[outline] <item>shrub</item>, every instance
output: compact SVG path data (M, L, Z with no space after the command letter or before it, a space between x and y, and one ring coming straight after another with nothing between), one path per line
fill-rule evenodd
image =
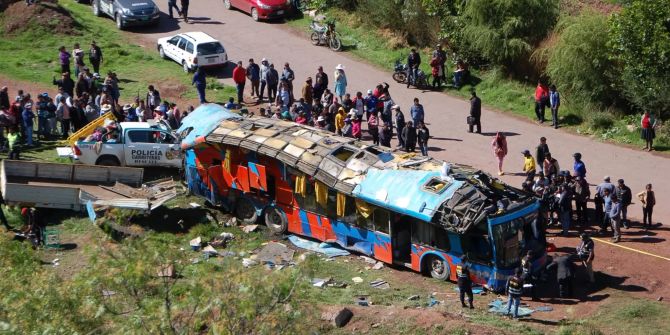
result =
M594 130L602 130L600 131L606 130L610 128L614 125L614 119L612 115L608 113L600 112L595 112L590 114L588 119L589 123Z
M524 56L528 55L535 44L539 42L554 25L558 16L558 2L549 0L471 0L466 3L463 18L465 27L463 32L464 36L471 44L474 49L479 51L484 57L493 62L509 67Z
M562 91L573 94L604 105L609 105L614 102L616 94L612 87L616 74L615 66L608 56L611 51L607 45L608 34L607 19L603 14L592 12L586 12L577 17L564 17L559 23L557 29L560 35L554 45L542 51L548 55L546 73Z
M626 5L620 13L613 16L611 22L610 40L614 53L613 59L621 64L622 72L622 84L621 89L627 99L640 109L659 112L666 117L670 114L670 80L667 80L670 76L670 8L666 0L648 0L646 1L634 1Z

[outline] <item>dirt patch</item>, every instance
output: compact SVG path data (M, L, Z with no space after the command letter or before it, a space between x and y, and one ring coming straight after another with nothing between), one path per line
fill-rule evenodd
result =
M560 11L568 15L573 16L579 15L582 11L587 10L593 11L605 14L608 14L620 11L621 8L621 4L612 3L612 1L600 0L562 0L560 3Z
M78 25L67 10L57 4L55 0L42 0L40 3L28 6L23 1L14 3L8 6L2 15L3 31L7 34L18 34L27 31L46 31L61 35L78 35Z

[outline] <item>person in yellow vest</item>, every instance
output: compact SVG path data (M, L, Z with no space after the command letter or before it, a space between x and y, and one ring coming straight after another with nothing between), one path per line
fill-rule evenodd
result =
M461 263L456 266L457 280L462 307L467 307L464 300L466 294L468 295L469 309L474 309L473 302L472 281L470 277L470 267L467 261L467 256L463 255L461 259Z
M516 319L518 316L518 311L520 300L523 290L523 285L522 272L521 268L517 268L515 275L511 276L507 281L506 288L508 295L507 315L509 315L513 304L514 306L514 311L512 317Z

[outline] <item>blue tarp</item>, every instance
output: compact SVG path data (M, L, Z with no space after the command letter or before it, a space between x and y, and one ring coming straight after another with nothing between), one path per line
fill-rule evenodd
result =
M490 306L489 312L500 314L507 314L507 307L508 301L504 301L501 299L497 299L488 304L489 308ZM519 306L518 311L518 316L521 317L526 316L530 316L535 310L528 308ZM513 313L514 306L513 305L509 313Z
M376 205L388 207L401 213L426 221L430 221L434 213L443 202L451 198L456 190L461 186L463 182L454 180L439 193L435 193L424 189L424 185L431 179L440 176L439 171L390 170L369 169L363 181L355 187L353 194L357 197Z
M472 289L473 294L481 294L484 290L482 286L473 286ZM458 292L459 291L460 291L458 287L455 287L454 290Z
M181 142L182 149L187 149L195 145L196 138L209 135L219 124L222 120L229 119L236 119L241 117L238 114L231 112L227 109L217 104L211 103L201 105L185 118L182 121L181 127L177 130L177 134L181 134L185 130L192 127L192 130Z
M325 254L328 258L340 256L345 256L350 254L348 251L341 249L338 245L329 243L312 241L293 235L288 236L289 241L297 247L315 252Z

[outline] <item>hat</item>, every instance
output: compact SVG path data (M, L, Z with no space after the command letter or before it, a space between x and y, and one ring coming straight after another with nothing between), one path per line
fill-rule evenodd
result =
M100 78L101 77L99 73L93 73L93 78Z
M317 122L321 122L325 121L325 118L323 116L320 116L317 118Z
M31 109L32 107L32 103L26 103L24 106L25 109Z
M367 94L371 94L374 92L370 89L368 89L367 92Z
M47 92L43 93L40 95L45 98L48 98L49 96Z
M580 236L581 239L584 240L588 240L590 237L588 233L582 233Z
M335 68L337 70L344 70L344 66L342 64L338 64Z
M357 111L355 108L351 108L348 114L353 115L355 115Z
M123 108L124 111L127 111L131 109L133 107L129 104L125 104Z
M603 179L603 181L608 182L610 182L610 177L609 176L605 176Z
M400 106L396 104L392 106L391 109L394 110L399 110L400 108Z
M266 58L262 58L261 62L267 62L267 59Z
M530 151L527 149L526 149L521 152L521 153L525 155L530 155Z
M112 107L110 104L104 104L101 106L101 110L103 113L106 112L110 111Z

